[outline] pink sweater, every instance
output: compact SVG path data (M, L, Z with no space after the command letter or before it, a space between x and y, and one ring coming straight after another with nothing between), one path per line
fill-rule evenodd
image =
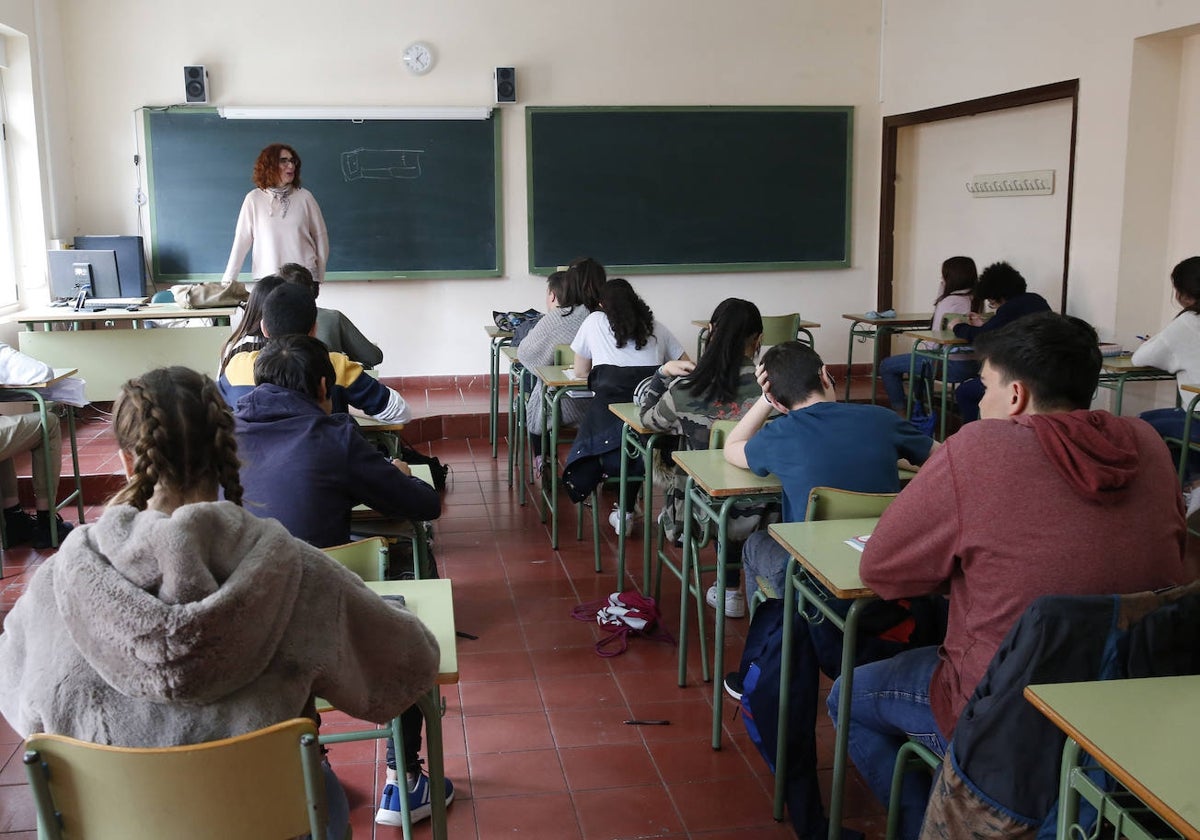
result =
M932 708L944 736L951 737L957 718L1008 631L1032 600L1043 595L1131 593L1186 582L1182 557L1186 533L1180 494L1169 452L1148 424L1096 410L972 422L946 441L884 514L862 556L862 578L882 598L893 599L949 591L949 625L930 687Z

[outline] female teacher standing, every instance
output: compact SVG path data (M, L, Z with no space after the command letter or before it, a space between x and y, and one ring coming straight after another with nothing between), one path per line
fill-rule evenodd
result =
M257 188L246 195L237 222L232 249L222 282L226 285L237 279L247 252L253 247L251 275L256 278L272 274L281 266L292 261L309 268L318 283L323 279L328 255L328 235L320 209L312 193L301 187L301 160L293 148L283 144L271 144L261 151L254 166L253 181Z

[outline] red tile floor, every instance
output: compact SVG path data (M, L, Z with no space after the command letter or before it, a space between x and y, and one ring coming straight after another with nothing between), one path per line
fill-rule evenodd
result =
M710 749L711 687L700 682L697 645L692 638L687 687L677 687L675 647L636 639L624 655L606 660L593 653L593 626L570 619L571 607L613 592L615 539L605 523L604 573L593 572L591 543L574 541L574 513L566 513L561 549L553 551L533 503L521 508L507 484L504 444L494 461L486 437L486 395L467 398L468 411L483 411L483 435L421 444L453 468L443 514L435 526L435 550L442 575L453 580L457 627L479 638L459 641L460 684L444 687L446 767L458 791L448 819L453 840L486 840L514 836L534 840L617 840L621 838L793 838L790 827L771 818L772 777L727 703L724 749ZM334 745L330 757L349 794L356 838L399 838L400 828L374 827L373 816L383 779L383 742ZM19 738L0 720L0 840L35 837L32 804L25 786ZM97 419L81 425L79 439L85 471L117 471L115 448L106 422ZM5 553L6 575L0 583L0 615L10 610L29 575L48 553L18 547ZM881 839L884 813L852 770L847 790L847 823ZM819 716L819 763L826 792L832 759L832 727ZM668 628L677 627L679 586L668 573L662 600ZM747 621L730 621L726 661L738 661ZM628 589L640 578L641 542L631 542ZM636 728L622 723L629 718L668 719L670 726ZM349 720L330 715L324 725L330 728L350 726ZM99 515L99 503L86 511L89 521ZM417 837L431 836L427 823L420 825Z

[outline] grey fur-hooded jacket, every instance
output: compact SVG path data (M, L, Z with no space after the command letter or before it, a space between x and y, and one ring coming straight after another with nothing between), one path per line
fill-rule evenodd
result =
M358 578L314 548L290 536L277 521L258 518L227 501L183 505L171 515L124 506L111 506L97 523L77 528L35 574L7 619L0 640L0 711L19 734L42 731L118 746L169 746L230 737L313 711L312 697L319 694L352 716L380 723L398 714L434 684L439 658L437 642L417 617L370 592Z

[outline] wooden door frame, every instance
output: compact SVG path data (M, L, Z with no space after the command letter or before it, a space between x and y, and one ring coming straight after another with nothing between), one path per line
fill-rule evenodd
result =
M893 308L894 238L898 134L900 128L1065 99L1071 100L1071 122L1068 172L1066 182L1066 205L1061 298L1059 312L1066 311L1078 112L1079 79L1074 79L907 113L882 117L882 153L878 261L877 311Z

